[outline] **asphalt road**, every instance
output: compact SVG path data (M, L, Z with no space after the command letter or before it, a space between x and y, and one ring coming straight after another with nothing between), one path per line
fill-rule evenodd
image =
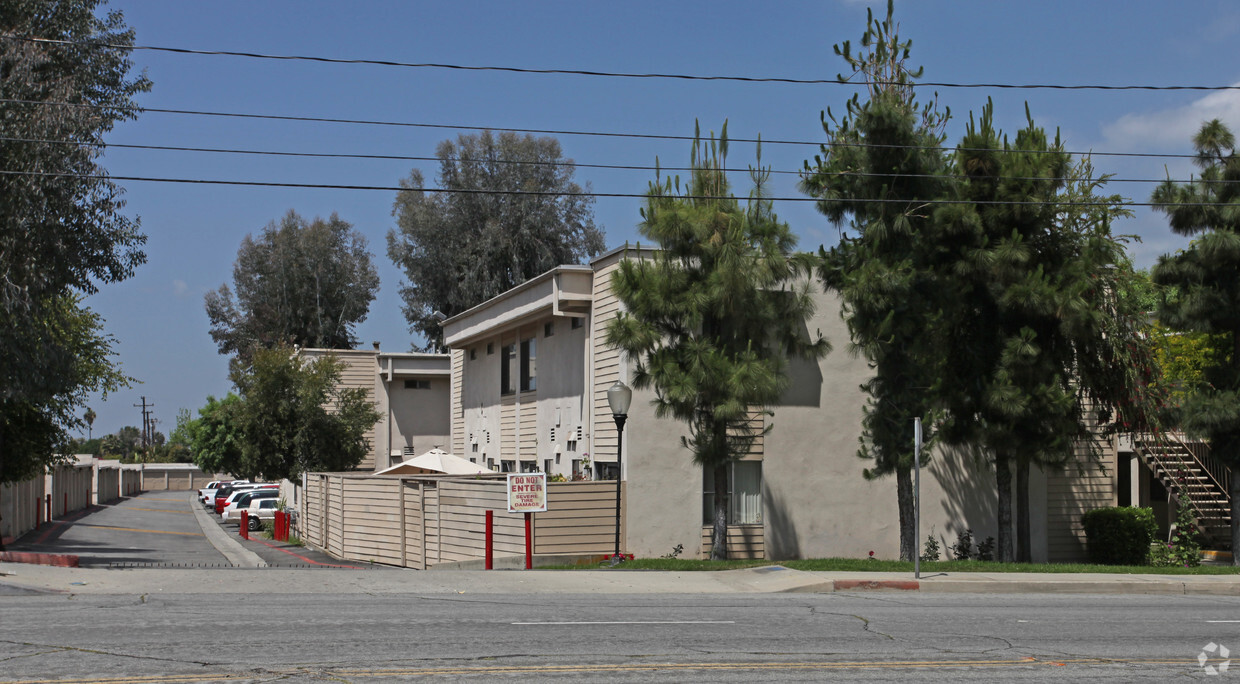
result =
M1206 677L1196 658L1209 643L1240 649L1240 611L1240 599L1218 597L870 594L664 595L382 595L325 593L265 595L261 594L0 595L0 682L361 681L408 681L430 677L453 680L660 681L800 681L830 679L876 681L1048 681L1052 680L1163 681L1176 676ZM279 570L257 571L275 580ZM1221 667L1218 648L1210 665Z
M225 568L254 564L239 558L233 549L246 549L251 559L272 567L341 568L381 568L365 563L343 563L315 550L263 539L260 533L253 533L250 540L241 540L237 524L222 524L217 514L207 512L190 491L152 491L91 507L45 524L24 536L7 549L12 551L76 555L82 568L154 567L177 568Z
M8 550L78 555L81 567L98 567L133 564L157 564L204 567L228 566L226 558L210 544L191 506L193 492L159 491L120 499L106 504L94 506L48 523L22 537Z

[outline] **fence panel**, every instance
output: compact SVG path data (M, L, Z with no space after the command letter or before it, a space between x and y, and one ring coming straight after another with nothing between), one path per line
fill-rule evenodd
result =
M401 484L399 480L387 478L342 478L343 492L341 504L344 521L341 538L342 558L398 565L402 563L401 552L403 531L400 526L401 510Z
M43 509L45 479L41 475L24 481L0 485L0 537L6 541L18 538L36 527L36 519L42 521L45 514L37 512Z
M497 477L465 478L426 476L383 476L313 473L308 475L302 512L304 539L337 558L377 562L423 569L441 563L484 559L486 511L494 511L493 550L497 556L525 554L524 515L508 513L505 480ZM606 554L612 551L615 537L615 484L608 482L549 483L547 512L533 515L534 553L542 555Z
M100 504L109 502L119 498L120 482L120 469L113 467L99 467L96 471L96 479L94 491L94 503Z

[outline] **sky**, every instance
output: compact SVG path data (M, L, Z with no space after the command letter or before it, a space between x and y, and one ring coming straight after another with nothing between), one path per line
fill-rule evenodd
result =
M155 84L138 102L149 108L435 124L440 128L354 125L149 113L119 125L104 139L110 144L205 147L250 150L433 157L437 143L476 127L685 136L719 130L725 120L732 139L763 137L762 164L771 168L776 213L798 234L802 250L836 243L839 232L796 191L796 173L824 139L821 111L841 112L855 85L758 83L531 74L260 59L136 50L132 60ZM138 45L401 62L640 73L831 79L847 68L832 48L846 39L858 44L870 5L883 15L886 3L851 0L756 2L559 2L367 0L363 2L111 0L107 8L122 11ZM87 303L106 320L122 370L136 380L133 387L93 401L95 436L140 423L143 398L164 434L174 429L178 409L195 409L230 390L226 361L210 338L202 297L230 280L240 241L291 210L309 218L336 213L368 239L382 290L355 332L362 345L379 342L383 351L407 352L415 341L400 311L401 272L386 255L386 234L395 227L392 191L255 187L124 181L128 214L140 218L149 261L129 280L106 286ZM1234 50L1240 29L1240 5L1229 0L1042 2L981 0L902 0L895 3L902 36L913 40L911 64L925 66L924 81L964 84L1169 85L1232 86L1240 82ZM948 144L958 140L969 117L993 97L996 125L1013 133L1025 124L1025 104L1038 124L1061 133L1068 151L1093 153L1097 172L1115 175L1108 191L1146 203L1157 180L1190 177L1189 159L1103 156L1099 153L1187 154L1200 123L1216 117L1240 129L1240 91L1112 91L940 87L917 90L951 110ZM101 163L116 176L394 187L416 167L432 182L438 166L432 161L332 159L109 148ZM684 166L690 157L688 141L560 134L564 155L580 164ZM1114 230L1142 238L1130 248L1140 268L1188 243L1170 232L1163 216L1139 207ZM640 198L599 198L593 208L609 247L638 240ZM641 194L654 171L579 168L574 179L598 192ZM743 168L756 163L753 144L733 143L728 166ZM747 178L732 178L737 194L747 194Z

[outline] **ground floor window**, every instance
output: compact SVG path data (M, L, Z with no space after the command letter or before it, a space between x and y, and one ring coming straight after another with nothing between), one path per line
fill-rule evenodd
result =
M516 462L513 460L508 460L504 459L506 460L501 460L501 472L507 473L516 472Z
M615 463L605 463L607 462L595 464L599 471L599 479L604 480L615 480L619 478L619 466Z
M735 461L728 465L728 484L730 497L727 524L732 525L762 524L762 461ZM714 473L709 469L703 469L703 524L709 525L713 523L714 495Z

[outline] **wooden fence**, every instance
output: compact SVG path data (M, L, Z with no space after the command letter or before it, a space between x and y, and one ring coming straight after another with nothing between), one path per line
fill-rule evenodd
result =
M299 514L302 540L340 559L366 561L422 569L443 563L484 559L485 555L485 511L493 511L493 556L519 556L525 553L524 515L507 513L506 485L503 476L459 477L312 473L307 476L306 489ZM534 554L541 555L609 554L613 549L615 530L615 484L604 482L548 483L548 511L533 515Z
M141 489L142 474L140 470L128 467L125 467L120 470L119 481L119 496L131 496L140 493Z
M20 537L27 532L35 528L37 523L43 521L46 515L43 510L45 480L43 476L37 476L28 480L9 484L0 485L0 537L6 542Z
M92 465L66 465L52 468L46 476L45 490L50 494L51 517L56 518L84 509L91 505L94 474Z

